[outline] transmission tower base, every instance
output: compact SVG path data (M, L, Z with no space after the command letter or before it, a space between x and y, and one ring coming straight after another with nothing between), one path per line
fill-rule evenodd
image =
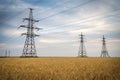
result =
M89 56L77 56L80 58L87 58Z

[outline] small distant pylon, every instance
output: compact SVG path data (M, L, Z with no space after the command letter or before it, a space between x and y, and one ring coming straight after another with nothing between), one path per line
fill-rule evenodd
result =
M5 53L5 57L10 57L10 50L6 50Z
M110 57L108 53L106 45L106 41L104 35L103 36L102 43L102 47L101 56L99 57Z
M5 50L5 57L7 57L7 50Z
M11 53L9 49L9 55L8 55L10 58L10 53Z
M87 53L85 48L84 37L82 36L85 36L81 33L82 34L78 36L80 36L80 45L79 46L78 57L87 57Z

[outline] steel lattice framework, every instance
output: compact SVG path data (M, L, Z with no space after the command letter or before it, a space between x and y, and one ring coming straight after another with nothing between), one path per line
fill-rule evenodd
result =
M34 27L34 23L37 22L39 22L39 20L35 20L33 17L33 9L31 8L29 8L30 12L29 13L29 18L23 18L23 21L26 21L24 20L28 21L28 25L20 25L20 27L28 29L27 30L27 32L26 33L22 33L21 35L25 35L26 37L26 38L23 50L22 57L37 57L36 49L35 46L35 42L34 38L37 36L40 36L34 33L34 29L38 30L42 30L40 29L42 28Z
M82 34L78 36L80 36L80 42L78 54L78 57L87 57L87 53L85 47L84 41L84 37L82 36L85 36L81 33Z
M106 43L104 35L103 36L102 43L102 47L101 56L99 57L110 57L107 50Z

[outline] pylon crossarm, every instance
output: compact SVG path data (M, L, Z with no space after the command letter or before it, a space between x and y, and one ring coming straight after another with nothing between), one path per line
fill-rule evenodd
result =
M21 36L26 35L28 34L26 33L22 33Z
M31 36L36 37L41 36L33 33L32 33ZM29 35L29 34L28 33L28 35Z
M30 20L30 18L23 18L23 22L26 20Z
M22 33L21 36L25 35L30 36L31 36L31 35L31 34L27 33ZM34 35L32 34L32 35L32 36Z
M25 25L21 25L17 28L22 28L20 27L25 28L30 28Z
M39 22L39 20L37 20L30 18L23 18L23 22L26 20L30 20L35 22Z
M35 37L41 36L39 35L34 34Z
M31 19L33 20L32 21L37 22L41 21L39 20Z
M40 30L42 30L42 28L34 27L33 28L33 29Z

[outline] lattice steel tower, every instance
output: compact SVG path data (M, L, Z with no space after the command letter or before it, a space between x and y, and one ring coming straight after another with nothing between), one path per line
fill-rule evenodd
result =
M107 50L106 43L104 35L103 34L102 46L101 56L99 57L110 57Z
M27 30L27 32L26 33L22 33L21 35L25 35L26 37L25 44L24 45L23 52L21 57L37 57L37 55L36 51L34 38L37 36L40 36L34 33L35 28L36 30L40 30L42 28L35 27L32 25L36 22L39 22L39 20L35 20L33 17L33 11L32 13L33 9L31 8L29 8L30 12L29 13L29 18L23 18L23 22L24 20L28 21L28 25L20 25L20 27L28 29Z
M80 42L78 54L78 57L87 57L87 53L85 47L83 35L84 36L81 32L81 35L79 35L80 37Z

